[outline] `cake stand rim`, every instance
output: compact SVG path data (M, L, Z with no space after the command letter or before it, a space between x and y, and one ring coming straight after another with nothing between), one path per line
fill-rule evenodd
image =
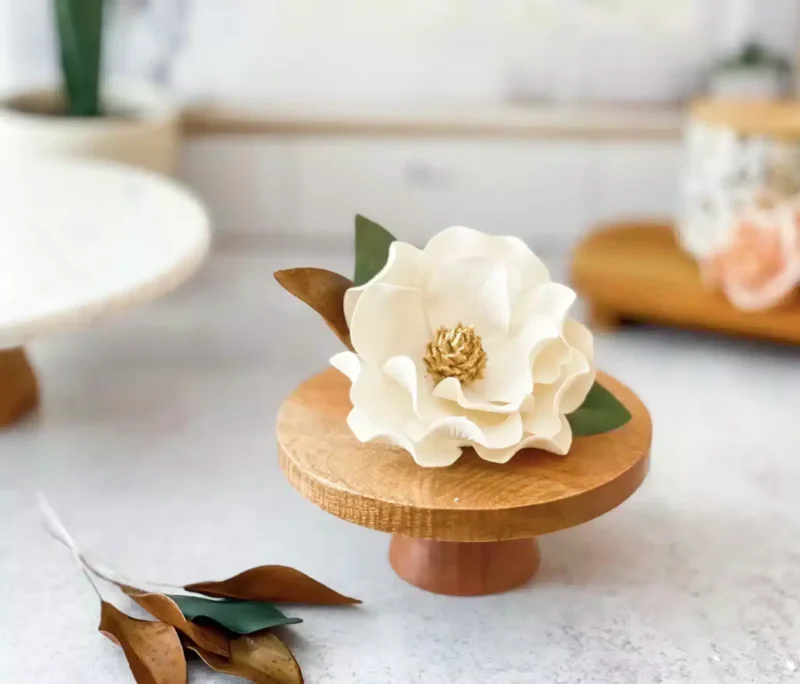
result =
M543 502L492 508L446 508L396 502L358 492L302 467L285 446L282 437L281 423L289 401L302 387L338 370L328 369L308 378L287 395L278 412L277 440L280 468L290 484L307 499L327 512L346 521L379 531L424 539L443 541L491 542L533 537L584 523L612 510L629 498L641 485L649 470L649 460L652 437L652 420L648 410L635 392L614 377L599 371L597 377L623 389L635 406L628 407L646 433L640 453L634 462L610 479L595 486ZM624 426L610 434L625 431Z

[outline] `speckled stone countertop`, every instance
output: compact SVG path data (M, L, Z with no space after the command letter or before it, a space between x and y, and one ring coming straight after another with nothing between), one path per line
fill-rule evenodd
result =
M541 538L543 565L531 584L508 594L482 598L450 598L425 593L398 580L387 563L387 536L332 518L305 501L282 478L277 462L273 419L284 394L325 363L339 344L314 314L280 290L270 276L275 268L311 263L347 269L345 258L222 253L214 255L195 280L170 297L82 332L42 340L31 349L44 387L40 415L0 436L0 681L4 684L108 683L132 681L121 651L97 633L98 600L67 554L41 531L32 492L44 490L79 543L102 563L133 577L177 583L223 577L262 563L290 564L365 602L356 609L295 609L307 621L292 630L291 644L310 684L725 683L800 683L800 350L657 329L636 328L597 337L598 364L634 388L652 411L655 426L651 473L641 489L620 508L586 525ZM189 678L194 683L236 681L192 664Z

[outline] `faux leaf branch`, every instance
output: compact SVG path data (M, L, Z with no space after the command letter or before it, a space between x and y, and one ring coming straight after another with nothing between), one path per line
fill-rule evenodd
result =
M576 295L566 286L551 282L545 265L518 239L485 235L465 228L449 228L433 238L423 250L398 241L388 230L360 215L355 220L355 279L312 267L277 271L274 276L283 287L319 313L352 354L338 354L331 363L363 388L351 397L373 393L362 407L355 404L347 423L361 442L381 438L407 449L420 465L447 466L458 458L461 446L470 445L486 460L504 463L523 447L536 447L559 453L567 452L573 436L586 437L614 430L630 421L630 413L615 396L595 380L592 333L566 315ZM396 403L396 420L387 405L399 386L409 394L416 421L402 416L408 410L404 402ZM449 443L439 437L444 431L454 436ZM499 431L497 417L508 416Z
M355 285L352 281L336 273L327 270L314 268L298 268L276 272L275 277L282 287L319 313L334 333L348 349L353 350L343 305L345 292Z
M273 604L280 603L335 606L361 603L356 599L345 596L293 568L279 565L258 566L222 581L206 581L179 587L150 582L135 582L88 560L45 499L41 495L39 503L48 532L59 542L68 548L99 597L101 604L100 631L122 648L137 684L185 684L187 680L186 652L193 652L213 670L239 676L261 684L303 684L301 670L290 650L271 629L302 622L300 618L288 617ZM106 582L115 586L156 620L150 621L131 617L104 599L98 582ZM135 586L139 584L163 588L175 593L153 593Z

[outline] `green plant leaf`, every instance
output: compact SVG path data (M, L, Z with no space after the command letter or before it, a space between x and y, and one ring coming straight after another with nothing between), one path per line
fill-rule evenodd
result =
M266 629L284 625L300 623L302 619L286 616L271 603L255 601L245 601L226 599L218 600L192 596L170 595L169 597L176 603L186 618L193 621L209 620L235 633L245 635Z
M102 115L99 91L104 18L103 11L105 0L54 0L54 14L59 41L63 85L67 108L67 114L71 116L90 117Z
M595 382L582 405L572 414L567 415L567 419L570 424L574 436L589 436L599 434L613 430L627 423L632 416L622 403L610 392L597 382Z
M380 225L360 215L357 215L355 225L355 273L354 282L356 286L364 284L373 278L384 266L388 260L389 248L392 242L396 240L392 234Z

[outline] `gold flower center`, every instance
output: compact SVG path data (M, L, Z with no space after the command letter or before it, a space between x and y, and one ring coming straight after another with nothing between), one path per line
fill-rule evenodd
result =
M451 329L441 327L436 333L433 340L427 344L426 353L424 360L428 372L436 383L448 377L455 377L464 386L476 380L481 379L487 363L487 356L482 346L481 337L475 333L473 326L465 326L461 323Z

